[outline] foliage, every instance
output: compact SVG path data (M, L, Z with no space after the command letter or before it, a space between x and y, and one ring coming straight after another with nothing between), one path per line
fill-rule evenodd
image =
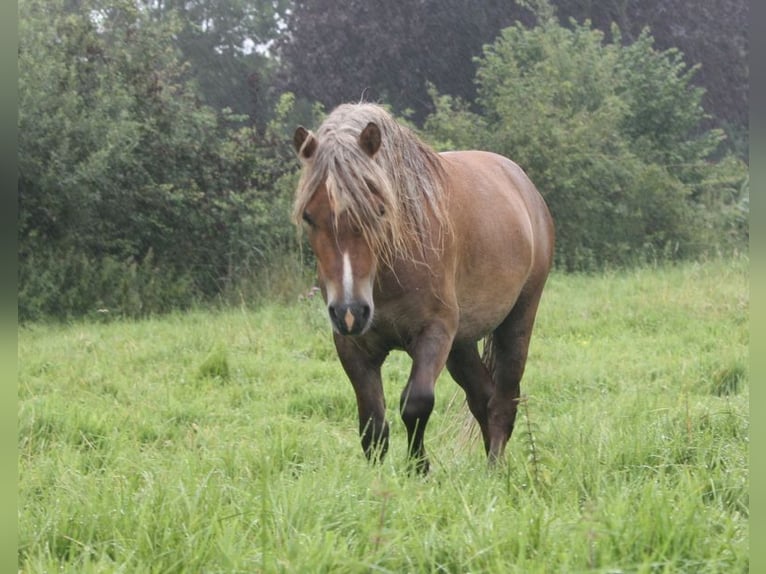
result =
M473 81L475 70L471 58L480 52L483 43L491 40L500 30L528 12L511 3L498 0L485 0L478 10L475 3L462 0L427 0L419 2L374 3L357 1L339 3L333 0L296 0L285 22L286 32L276 43L282 66L279 76L285 88L310 101L319 101L330 109L341 103L363 99L387 102L398 115L410 115L420 123L432 106L427 91L428 83L434 84L441 90L471 99L475 96Z
M431 110L426 133L441 147L482 147L504 152L527 168L555 209L559 234L559 264L565 269L588 269L646 259L686 256L741 246L748 235L749 182L742 162L726 155L727 145L710 126L719 122L740 140L729 146L746 157L747 130L740 119L747 82L747 44L738 26L748 14L741 1L705 2L687 19L688 1L569 3L528 0L519 3L450 1L384 4L255 0L251 1L21 0L19 7L18 256L19 318L140 316L212 301L234 302L263 300L267 292L290 298L303 256L287 217L298 168L289 141L296 123L316 127L325 109L362 96L383 102L416 128ZM592 16L605 37L586 24L556 25L556 10L562 18ZM656 51L651 38L664 48L678 44L704 66L687 66L677 50ZM693 88L694 83L725 86L730 98ZM483 45L518 18L521 24L506 31L474 62ZM645 23L653 24L654 36L640 31ZM619 21L622 31L608 30L610 21ZM717 117L705 116L701 103Z
M21 320L40 320L46 318L81 317L102 320L125 316L136 317L169 310L188 308L203 299L190 273L181 270L174 272L156 265L151 249L140 262L134 259L120 260L107 256L97 259L76 251L43 250L29 254L20 267L18 300Z
M477 71L479 114L457 98L432 93L437 111L425 122L426 133L441 147L489 149L511 157L525 169L547 200L555 218L558 235L556 261L564 269L572 270L633 263L645 257L689 257L733 242L741 248L744 244L735 212L748 192L746 166L733 158L717 163L710 160L722 137L721 131L703 129L702 90L689 85L694 69L686 66L677 50L657 52L647 31L635 42L623 48L617 28L613 30L614 41L606 42L601 32L572 22L567 29L551 19L531 30L520 25L505 29L493 45L486 46Z
M291 3L287 0L164 0L147 3L146 10L157 20L176 18L181 24L174 38L184 60L190 63L189 72L196 84L199 95L205 103L219 110L227 108L250 119L262 128L272 116L274 103L278 95L274 91L272 80L277 62L269 56L269 50L281 33L280 24L284 19Z
M21 326L18 338L18 556L20 572L435 572L746 572L749 564L749 328L748 260L736 259L588 275L553 273L542 300L522 390L525 398L504 466L488 473L478 430L469 421L461 389L443 374L426 438L433 474L426 480L407 474L405 433L395 400L408 377L410 362L403 353L393 353L384 367L392 445L384 464L368 466L357 440L355 396L335 355L324 309L318 298L210 313L197 311L135 321ZM199 375L207 353L225 356L228 379Z
M711 116L705 124L723 128L727 134L726 150L735 152L742 160L748 161L748 100L749 84L748 51L749 3L741 0L633 0L626 2L619 0L611 0L606 2L588 3L587 13L576 13L576 4L562 2L558 10L563 21L572 16L581 21L586 18L592 18L594 26L608 33L612 22L618 23L624 37L623 41L629 43L636 41L648 26L660 49L680 49L687 62L700 64L691 81L706 90L702 96L702 105Z
M287 94L276 108L274 120L262 130L240 124L242 119L226 110L218 111L201 103L172 39L180 24L171 14L157 21L129 0L117 3L88 0L71 11L65 2L25 0L21 3L19 70L19 240L20 284L19 314L22 319L43 315L80 314L90 298L90 310L111 295L97 289L87 276L80 276L81 293L64 295L65 284L44 284L44 277L73 277L86 259L86 268L114 277L118 265L128 277L135 266L165 277L183 277L189 289L181 298L187 305L200 296L211 297L245 274L254 274L267 254L286 250L294 240L286 215L295 164L284 129L285 117L291 113L292 98ZM132 314L138 308L144 313L161 310L145 304L120 306L115 311Z
M509 2L486 0L480 4L463 0L429 0L407 3L335 2L331 0L295 1L285 20L285 33L276 41L281 65L277 78L301 98L322 102L327 108L362 97L389 102L400 116L411 110L418 123L434 110L427 86L432 83L439 91L473 102L475 98L473 57L481 55L482 45L493 42L500 30L519 22L526 26L558 21L568 27L571 22L592 21L594 27L610 37L613 22L621 28L622 41L628 46L639 39L648 26L661 49L680 48L689 62L703 64L691 81L706 89L703 100L706 111L714 116L708 123L725 128L732 139L726 145L747 161L748 99L748 2L744 0L606 0L599 2L577 2L558 0L532 0Z
M725 148L747 161L749 71L748 66L748 40L749 4L744 0L602 0L598 2L577 2L557 0L538 0L517 2L530 5L532 11L540 11L540 4L554 8L559 21L567 27L571 21L591 21L594 28L600 30L610 37L613 24L617 24L623 44L629 45L638 40L648 27L659 48L663 50L674 48L681 51L688 62L701 64L691 81L696 85L705 89L702 100L705 110L713 116L705 123L725 129L729 138Z

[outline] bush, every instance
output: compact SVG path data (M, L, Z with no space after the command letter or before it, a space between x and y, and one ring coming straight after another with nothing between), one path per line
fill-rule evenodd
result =
M703 130L705 114L701 106L702 89L689 86L695 68L686 67L678 50L655 51L651 36L645 31L635 43L623 48L617 28L610 43L587 23L566 28L549 18L531 30L519 25L505 29L478 61L477 77L480 111L475 113L462 101L432 92L436 110L427 120L424 131L441 149L449 147L488 149L506 155L521 165L543 194L553 214L557 231L556 265L570 271L632 264L646 259L694 257L708 251L746 245L746 226L742 219L749 187L746 166L731 156L717 163L712 159L723 136L719 130Z
M189 274L172 274L156 266L151 250L141 261L131 259L122 261L109 257L94 260L77 251L59 252L52 250L44 253L36 253L29 256L20 267L18 302L18 316L21 321L86 316L103 319L115 317L137 317L164 312L170 309L182 309L190 307L202 297Z
M272 121L266 126L246 125L244 117L203 105L173 38L181 25L170 11L157 21L129 0L105 3L100 0L87 0L75 6L63 1L24 0L20 5L19 92L19 315L22 320L48 314L63 317L105 308L131 316L186 306L200 299L210 300L295 245L295 235L289 219L289 205L297 169L286 125L293 113L294 98L287 93L276 103Z

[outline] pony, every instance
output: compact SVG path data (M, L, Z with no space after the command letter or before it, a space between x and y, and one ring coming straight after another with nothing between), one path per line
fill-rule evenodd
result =
M302 167L293 205L292 221L303 230L317 261L317 281L327 310L337 356L355 392L362 449L369 460L381 461L388 449L389 435L380 367L392 350L403 350L413 359L409 378L400 396L400 413L408 435L408 457L419 473L428 473L429 463L424 446L424 434L435 401L435 383L444 366L464 391L470 411L478 423L490 465L502 459L513 430L531 335L541 294L552 265L555 236L553 220L542 197L520 166L502 156L481 150L437 153L380 106L372 103L344 104L331 111L315 133L299 125L292 142Z

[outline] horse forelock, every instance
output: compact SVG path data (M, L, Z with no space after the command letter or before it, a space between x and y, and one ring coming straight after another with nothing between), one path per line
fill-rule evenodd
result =
M441 247L424 242L424 237L441 237L450 229L445 202L443 173L437 155L407 128L401 125L381 107L373 104L346 104L338 107L328 116L316 133L318 147L311 161L305 163L296 194L293 212L294 221L299 223L306 206L323 183L336 219L344 213L361 232L374 252L385 261L391 262L395 256L416 260L421 258L423 249ZM381 130L382 142L378 151L371 159L359 142L359 136L369 122L374 122ZM382 218L378 210L381 204L386 211ZM437 235L432 234L434 226L438 226Z

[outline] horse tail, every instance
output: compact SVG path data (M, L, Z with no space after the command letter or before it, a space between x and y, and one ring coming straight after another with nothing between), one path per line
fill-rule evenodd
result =
M481 359L494 381L495 380L496 362L496 352L493 333L489 333L483 340L483 349Z
M467 399L463 403L463 413L461 427L458 435L460 439L460 444L468 444L474 440L480 440L481 436L475 417L470 411L467 405ZM489 372L493 381L495 380L496 357L496 352L493 334L491 333L484 337L481 360Z

